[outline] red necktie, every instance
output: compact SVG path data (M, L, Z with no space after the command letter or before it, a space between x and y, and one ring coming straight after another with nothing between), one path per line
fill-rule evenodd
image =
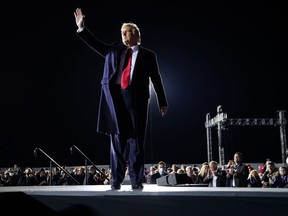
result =
M123 71L122 73L121 82L121 86L124 90L125 89L129 86L130 76L131 65L132 57L132 50L133 49L129 48L126 55L126 66Z

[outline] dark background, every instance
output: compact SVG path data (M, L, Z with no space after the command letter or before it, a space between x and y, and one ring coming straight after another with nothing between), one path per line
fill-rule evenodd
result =
M107 136L96 133L96 125L101 78L104 59L95 53L75 36L76 27L73 13L77 7L81 7L86 16L86 24L99 38L108 43L121 42L120 28L122 23L132 21L139 25L142 35L142 46L154 50L157 54L169 102L169 112L165 118L160 117L154 93L152 96L146 150L146 163L156 163L161 160L167 163L201 163L207 161L207 146L205 122L207 112L214 118L219 104L228 115L228 118L278 118L277 110L288 110L287 91L287 12L281 3L269 1L236 1L186 1L168 2L164 1L144 2L123 1L116 3L110 1L50 0L37 2L10 1L2 8L1 36L1 108L0 167L21 166L49 166L49 159L40 153L35 157L33 153L35 148L40 148L61 165L83 164L85 159L78 154L71 154L70 147L74 144L96 164L109 164L109 140ZM276 162L281 162L281 148L279 127L267 126L234 126L225 131L226 160L232 159L234 151L242 151L245 162L253 163L262 162L269 158ZM218 160L216 129L213 133L213 159ZM130 9L130 15L123 14Z

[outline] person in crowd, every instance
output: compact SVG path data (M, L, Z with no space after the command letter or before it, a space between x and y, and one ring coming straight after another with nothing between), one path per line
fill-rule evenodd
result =
M49 180L48 171L45 170L45 168L41 168L40 170L35 172L35 177L38 184L38 185L42 186L46 186L49 185Z
M190 184L196 184L198 179L198 174L195 173L195 170L192 170L196 167L190 166L186 166L186 171L182 173L186 174L184 173L186 173L187 177L187 183Z
M92 165L91 165L88 170L87 179L87 183L85 184L90 185L95 185L99 184L97 182L97 170L96 166ZM85 179L86 181L86 178Z
M254 169L250 171L248 178L248 185L246 186L251 187L260 187L261 189L262 185L261 180L259 175L257 171L257 170Z
M226 187L226 172L220 168L218 168L218 163L215 161L210 161L209 164L209 169L207 175L203 180L204 185L205 184L208 184L208 187Z
M208 175L209 167L208 163L204 163L204 165L203 163L198 174L198 177L196 182L194 183L200 184L204 184L203 179L204 181L204 178Z
M157 170L154 171L156 172L152 175L150 177L149 181L146 182L149 182L151 184L156 184L157 182L156 180L161 177L168 175L167 171L166 170L166 163L163 161L159 161L157 166Z
M278 167L276 167L275 163L271 161L267 161L266 165L266 169L262 177L262 182L261 182L263 186L263 187L267 188L268 187L274 187L273 183L275 182L275 179L278 174L279 176L279 172Z
M277 175L272 183L272 187L277 188L288 188L288 180L287 167L285 166L280 166L279 169L279 174Z
M227 187L246 187L248 186L248 182L249 170L247 165L243 163L243 156L241 152L236 152L234 155L234 166L231 166L231 168L227 169Z
M34 186L38 185L38 184L35 174L34 170L30 167L27 167L25 168L23 173L19 179L18 184L18 186Z

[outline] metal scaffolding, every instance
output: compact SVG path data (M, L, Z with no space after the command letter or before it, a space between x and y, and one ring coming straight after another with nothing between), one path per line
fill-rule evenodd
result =
M219 164L224 166L225 162L225 158L224 147L222 143L222 131L228 126L279 126L280 130L281 149L282 155L282 163L286 165L287 152L286 129L285 131L286 122L285 115L284 117L285 110L278 110L278 118L253 118L255 119L247 118L227 118L227 114L222 112L222 108L220 104L217 108L217 114L214 118L210 118L210 113L206 113L206 120L205 124L207 136L207 144L208 162L212 160L212 135L211 131L212 127L217 126L218 142Z

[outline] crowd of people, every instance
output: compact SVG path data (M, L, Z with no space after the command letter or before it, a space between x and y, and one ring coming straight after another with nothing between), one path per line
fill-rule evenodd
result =
M233 160L228 161L226 165L219 165L216 161L204 162L201 166L195 165L183 165L172 164L171 166L167 166L165 162L161 161L156 165L151 165L149 168L145 169L143 183L150 184L157 184L157 179L171 174L185 176L185 184L196 184L207 185L207 187L247 187L270 188L288 188L288 170L286 165L277 166L274 162L269 159L256 169L249 165L242 162L243 156L241 152L235 152ZM105 169L105 168L98 169L94 164L86 168L83 166L73 168L63 167L55 167L52 171L47 168L41 168L36 170L30 167L22 169L18 167L10 168L1 171L1 186L33 186L37 185L41 186L56 185L110 185L111 173L109 168ZM130 183L129 174L129 166L127 166L126 174L122 183L126 182Z

